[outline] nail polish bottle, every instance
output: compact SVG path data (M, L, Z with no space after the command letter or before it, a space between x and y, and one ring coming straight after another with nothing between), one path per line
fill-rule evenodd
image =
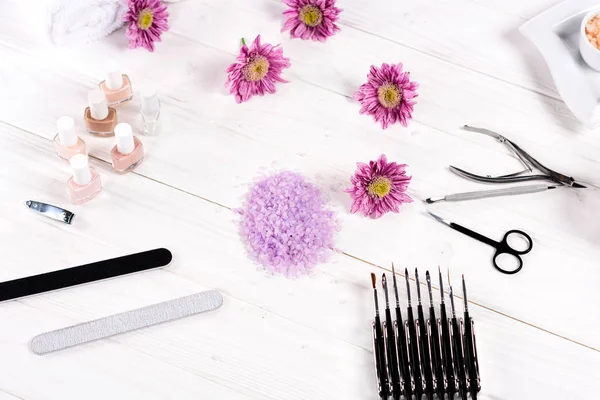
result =
M133 96L132 86L129 78L126 74L122 74L117 64L111 64L107 68L107 72L105 76L105 80L100 83L99 85L106 97L109 106L117 106L131 100Z
M151 86L146 86L140 91L141 101L141 115L143 126L143 133L150 136L155 136L160 133L162 126L162 120L160 117L160 102L155 88Z
M102 136L113 136L115 127L117 124L117 114L115 109L107 106L107 102L104 93L99 90L93 90L88 93L88 100L89 106L85 109L84 116L85 125L89 133Z
M130 125L126 123L119 123L115 129L115 134L116 144L111 151L112 165L114 170L120 173L124 173L132 170L138 166L143 161L144 153L143 144L138 138L134 136Z
M54 144L55 150L58 156L66 160L68 160L76 154L80 154L87 155L85 142L77 136L74 126L74 120L70 117L64 116L57 119L57 128L58 132L54 139Z
M98 195L102 188L101 179L97 172L89 166L88 156L81 154L75 154L70 160L70 164L73 176L68 181L69 196L72 203L75 204L83 204Z

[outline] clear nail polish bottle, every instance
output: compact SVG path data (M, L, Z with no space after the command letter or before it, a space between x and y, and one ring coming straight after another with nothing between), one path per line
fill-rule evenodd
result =
M156 136L161 132L162 126L162 120L160 117L160 102L155 88L151 86L146 86L140 91L141 101L141 115L144 134L151 136Z
M80 154L87 155L85 142L77 136L74 126L74 120L70 117L64 116L57 119L57 128L58 132L54 139L54 144L55 150L58 156L66 160L68 160L76 154Z
M122 74L118 65L114 63L110 63L107 67L107 72L104 80L99 85L106 97L109 106L117 106L131 100L133 96L132 86L129 78L126 74Z
M116 144L111 151L112 165L114 170L120 173L124 173L132 170L138 166L143 161L144 153L143 144L138 138L134 136L130 125L126 123L119 123L115 129L115 134Z
M118 123L117 118L117 114L115 109L107 106L107 102L104 93L97 89L89 92L88 95L88 100L89 106L85 109L84 116L85 125L89 133L101 136L113 136L115 127Z
M68 181L69 198L73 204L83 204L98 195L102 188L101 179L97 172L91 167L89 165L87 156L82 154L77 154L70 158L70 164L73 176Z

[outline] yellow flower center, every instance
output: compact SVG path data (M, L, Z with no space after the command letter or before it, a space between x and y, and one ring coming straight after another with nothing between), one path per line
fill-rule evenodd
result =
M400 88L396 85L392 83L386 83L378 88L377 92L379 101L382 106L386 108L391 109L395 108L399 105L402 100L402 92Z
M146 30L150 28L153 22L154 17L152 9L148 8L145 8L140 11L138 15L138 19L137 23L139 28L143 30Z
M312 5L306 5L300 9L299 13L299 17L302 22L306 25L311 27L315 27L321 24L323 18L323 14L319 7Z
M390 193L391 189L391 182L388 178L379 176L373 179L369 184L367 188L368 193L372 196L376 196L382 198L386 196Z
M266 57L258 55L252 58L248 64L243 68L243 72L244 78L248 81L259 81L268 73L270 64Z

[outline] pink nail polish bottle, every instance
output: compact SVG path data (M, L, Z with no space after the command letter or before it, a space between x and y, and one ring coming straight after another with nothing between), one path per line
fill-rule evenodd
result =
M72 203L75 204L83 204L98 195L102 188L101 179L97 172L89 166L87 155L77 154L70 159L70 164L73 176L68 181L69 196Z
M93 90L88 93L88 100L89 106L85 109L84 116L85 125L89 133L101 136L112 136L114 133L114 129L118 122L117 119L117 114L115 109L107 106L107 101L104 93L99 90Z
M112 165L114 170L120 173L124 173L132 170L138 166L143 161L144 153L143 144L138 138L133 135L131 126L126 123L119 123L115 129L115 134L116 144L111 151Z
M133 93L130 80L126 74L122 74L118 65L112 63L108 66L105 80L101 82L99 86L106 96L109 106L117 106L127 102L132 99Z
M80 154L87 155L85 142L77 136L74 126L74 120L70 117L64 116L57 119L57 128L58 132L54 139L54 144L55 150L58 156L68 161L74 154Z

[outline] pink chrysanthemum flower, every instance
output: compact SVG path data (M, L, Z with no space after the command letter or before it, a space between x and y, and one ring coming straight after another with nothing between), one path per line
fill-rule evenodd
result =
M352 187L345 191L351 195L353 202L351 209L351 214L360 211L366 216L373 215L377 218L390 211L399 212L399 208L402 203L411 202L414 200L405 193L412 177L406 175L406 164L398 164L394 162L388 162L386 156L382 154L376 161L370 161L368 165L363 163L357 163L357 168L354 175L351 179Z
M129 48L133 48L142 47L152 52L154 51L154 41L161 41L160 35L168 29L168 17L167 6L159 0L128 0L128 10L125 15L125 23L129 24L127 28L126 35L129 39Z
M236 62L230 65L227 69L228 76L225 86L229 87L230 93L235 95L237 103L248 101L252 96L257 95L263 96L266 93L276 93L275 83L280 82L284 83L288 81L281 78L282 70L291 66L290 59L283 56L283 49L278 45L274 46L270 44L261 44L259 34L249 48L244 41Z
M416 102L418 83L410 80L410 76L408 72L404 72L402 63L389 65L385 63L379 68L372 65L368 77L368 81L360 87L353 97L357 101L361 102L362 106L360 113L373 115L376 122L380 122L384 130L391 124L399 122L406 127L412 116L413 109Z
M290 34L293 38L310 39L323 42L329 37L337 33L340 29L335 23L338 19L341 9L335 7L335 0L282 0L291 8L282 13L287 19L282 28L282 32L290 29Z

